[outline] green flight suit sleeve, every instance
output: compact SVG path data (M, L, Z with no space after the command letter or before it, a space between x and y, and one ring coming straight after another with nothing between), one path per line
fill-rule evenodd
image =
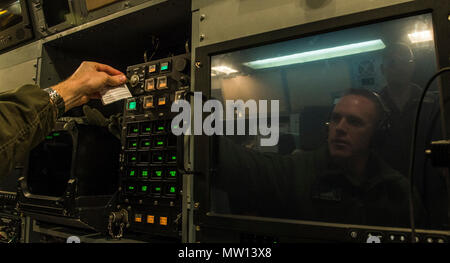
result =
M35 85L25 85L15 90L1 93L0 94L0 180L9 174L13 168L14 162L23 159L32 148L38 145L51 130L54 126L56 121L56 108L50 101L48 93L41 89Z
M218 162L212 181L213 185L217 188L224 190L227 194L229 200L231 212L256 214L264 216L274 216L291 217L290 213L295 212L288 209L292 202L297 203L300 207L296 210L301 210L307 208L303 204L308 200L307 198L314 174L314 160L310 154L302 154L281 156L277 154L263 153L248 149L233 143L233 141L223 136L218 139Z

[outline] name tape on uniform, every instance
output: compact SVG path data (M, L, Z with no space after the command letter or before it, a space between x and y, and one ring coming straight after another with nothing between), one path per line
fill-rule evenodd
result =
M132 97L132 95L129 90L125 83L124 84L119 86L106 89L103 91L101 93L102 98L101 98L104 105L110 104L117 101L131 97Z

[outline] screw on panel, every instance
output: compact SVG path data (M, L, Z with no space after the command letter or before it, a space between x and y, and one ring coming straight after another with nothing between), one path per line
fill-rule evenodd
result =
M197 201L195 204L194 202L194 208L198 209L200 205Z
M200 17L200 21L204 21L206 17L205 13L204 15L203 13Z
M200 226L196 226L196 231L200 231Z
M201 34L200 37L200 39L198 40L203 41L205 39L205 35L203 34Z
M197 61L195 64L196 68L200 69L203 65L200 61Z

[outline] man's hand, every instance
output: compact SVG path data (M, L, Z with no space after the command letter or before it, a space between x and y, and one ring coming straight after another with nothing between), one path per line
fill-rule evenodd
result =
M67 111L74 107L82 105L86 103L91 99L96 99L100 98L99 92L106 87L112 87L120 85L126 82L126 78L123 73L107 65L94 62L83 62L75 72L66 80L52 87L64 100L65 104L65 111Z

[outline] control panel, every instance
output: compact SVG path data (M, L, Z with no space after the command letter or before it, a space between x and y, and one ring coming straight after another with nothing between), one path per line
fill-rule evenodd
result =
M189 77L190 54L186 54L127 67L128 86L133 97L127 99L124 108L124 119L122 129L122 138L121 171L119 208L128 210L128 231L152 234L166 237L181 238L181 199L182 179L180 175L179 163L183 152L182 137L177 137L171 133L171 121L176 114L171 112L171 104L189 90L190 76Z
M0 244L3 243L19 243L21 238L21 231L22 223L20 218L16 216L2 215L4 214L0 213Z

